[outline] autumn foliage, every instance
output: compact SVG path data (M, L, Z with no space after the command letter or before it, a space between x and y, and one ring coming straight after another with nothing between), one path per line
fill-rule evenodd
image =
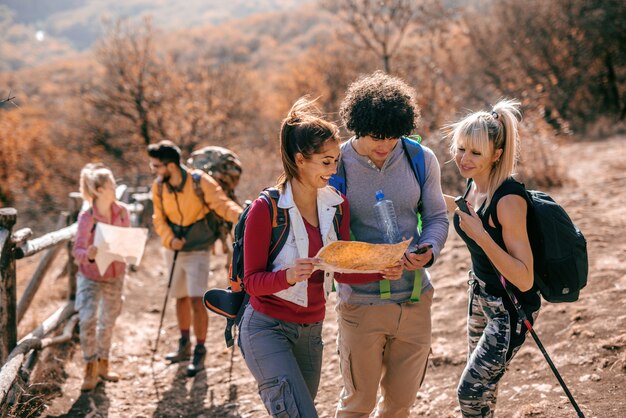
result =
M555 146L600 124L623 130L626 107L626 59L624 54L626 7L621 1L474 1L453 9L440 0L408 1L341 0L306 4L290 11L256 14L220 25L166 32L155 27L150 19L112 21L105 24L105 34L86 54L43 65L0 74L0 86L13 90L19 108L5 102L0 108L0 205L13 206L36 217L64 206L68 191L76 189L79 169L85 162L97 160L111 165L116 175L132 185L148 184L150 177L145 155L145 145L165 138L179 143L186 154L206 144L233 148L242 158L244 170L239 196L253 198L263 186L271 185L279 172L277 134L280 121L296 98L306 94L316 98L333 121L347 85L360 75L382 68L402 77L417 89L423 122L418 130L427 145L434 149L442 163L450 159L440 128L474 109L485 108L502 97L519 98L524 106L522 175L529 181L544 185L558 185L562 180ZM460 180L451 164L443 164L444 188L460 189Z

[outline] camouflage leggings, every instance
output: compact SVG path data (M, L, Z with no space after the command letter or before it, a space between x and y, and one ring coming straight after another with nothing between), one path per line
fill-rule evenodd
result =
M526 329L511 304L503 301L507 296L500 297L491 295L485 291L484 286L474 275L470 273L468 332L468 356L467 363L460 380L457 391L462 417L479 417L490 418L494 416L497 394L498 384L511 360L525 340Z
M114 324L121 311L124 276L104 281L97 281L89 279L79 273L77 279L76 309L79 313L80 338L83 357L86 362L91 362L99 359L108 359Z

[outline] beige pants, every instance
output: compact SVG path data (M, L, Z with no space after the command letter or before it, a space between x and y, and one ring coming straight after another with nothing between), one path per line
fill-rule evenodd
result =
M178 255L176 262L171 288L171 296L177 299L187 297L203 297L204 293L208 290L208 281L210 269L209 258L209 251L198 251L184 252L180 251ZM174 256L174 252L170 250L165 250L166 263L167 267L167 275L170 271Z
M353 305L340 302L337 306L339 331L338 344L341 371L344 383L335 417L368 417L376 405L376 397L380 381L381 395L374 416L388 418L394 417L407 418L425 374L431 343L431 310L434 288L422 294L420 302L412 303L373 305Z

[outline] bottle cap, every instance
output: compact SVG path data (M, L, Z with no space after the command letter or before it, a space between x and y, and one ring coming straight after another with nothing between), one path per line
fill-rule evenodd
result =
M380 190L375 193L375 197L377 201L382 201L384 198L384 194L382 190Z

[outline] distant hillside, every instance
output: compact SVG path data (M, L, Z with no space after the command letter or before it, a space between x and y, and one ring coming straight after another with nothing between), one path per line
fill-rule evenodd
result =
M110 0L106 1L92 0L4 0L0 6L0 55L3 59L0 63L0 71L14 70L25 67L34 66L51 59L63 57L74 52L86 49L102 34L102 19L115 19L121 17L137 18L151 16L156 27L165 31L219 24L227 21L265 12L282 11L310 2L310 0L187 0L183 2L176 0Z

